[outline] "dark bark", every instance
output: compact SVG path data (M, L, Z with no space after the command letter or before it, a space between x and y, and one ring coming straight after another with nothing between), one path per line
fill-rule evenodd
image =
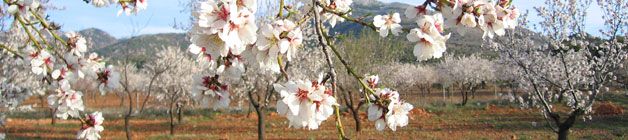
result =
M133 108L132 97L131 93L127 91L127 94L129 102L129 109L127 114L124 119L125 125L125 131L127 139L127 140L131 140L132 139L131 134L130 125L129 120L130 120Z
M122 107L124 107L124 104L126 100L126 97L122 96L118 96L121 97L121 101L119 106Z
M475 94L476 88L471 87L472 100L473 99L475 99Z
M174 114L172 104L169 108L169 113L167 114L169 114L170 130L170 135L174 135L174 129L175 125L174 120Z
M584 111L580 110L582 109L578 109L571 113L570 113L568 118L562 123L560 123L559 127L558 136L558 140L568 140L569 130L575 123L577 119Z
M184 106L182 105L180 106L179 106L177 110L178 110L177 122L180 123L181 123L182 119L183 119L184 111Z
M468 92L463 90L462 92L461 90L462 100L463 98L461 105L461 106L465 106L467 104L468 100Z
M150 97L151 96L152 86L154 82L154 81L161 73L165 72L165 70L161 72L159 72L152 77L150 82L149 83L147 96L146 97L143 101L139 111L141 113L143 110L146 104L146 103Z
M249 101L255 110L258 117L258 138L259 140L263 140L265 136L265 130L264 119L263 104L260 104L259 100L263 100L260 97L259 93L255 94L257 95L257 99L256 101L252 94L253 91L249 91L248 93ZM265 96L269 97L270 95L268 94Z
M254 107L258 117L258 138L259 140L263 140L265 136L265 127L264 123L265 119L265 114L263 110L260 106Z
M56 119L55 112L56 114L56 109L50 109L51 123L51 125L55 125L56 123Z

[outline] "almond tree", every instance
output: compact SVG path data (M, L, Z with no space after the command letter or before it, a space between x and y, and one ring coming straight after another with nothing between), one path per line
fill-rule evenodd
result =
M509 33L503 38L499 38L491 43L490 47L498 51L502 59L518 69L513 72L520 76L520 87L528 98L519 97L523 107L535 107L540 108L547 124L553 132L557 133L560 140L567 139L569 134L569 129L581 118L586 120L591 118L592 106L599 95L604 93L608 87L610 82L616 79L615 73L617 69L621 68L627 56L625 48L626 42L616 36L626 35L627 22L626 21L628 2L621 0L600 0L596 3L602 7L605 28L601 31L602 37L596 37L589 35L584 32L587 9L593 1L587 0L577 1L547 0L545 6L535 8L544 20L540 23L542 40L533 40L532 37L540 35L534 33L519 31ZM553 109L558 105L570 107L566 110ZM561 96L565 98L563 102L555 102Z
M399 93L389 89L373 89L367 85L339 52L334 44L335 38L327 32L338 23L348 21L358 23L378 32L381 37L406 34L407 40L418 43L413 47L413 54L420 60L440 58L446 49L445 43L451 36L444 31L456 31L462 34L474 30L482 32L482 36L490 38L503 35L506 29L512 29L517 25L518 11L508 0L495 1L481 0L476 1L456 0L427 0L422 4L415 7L408 7L404 16L417 20L417 28L407 29L399 25L401 14L392 12L387 15L377 15L373 17L374 23L367 23L361 20L366 17L355 18L349 17L352 0L301 0L302 4L288 5L280 0L276 16L268 17L272 22L266 24L258 25L255 17L258 7L256 0L212 0L198 2L198 9L191 14L196 18L189 32L191 43L188 50L197 56L197 62L205 73L193 77L194 81L189 90L200 103L205 106L212 104L215 109L227 107L230 102L230 84L224 80L238 80L246 70L244 58L256 58L255 63L263 64L263 68L281 73L286 79L285 83L272 85L282 98L277 104L278 112L286 117L295 128L317 129L320 124L334 114L340 139L347 139L344 133L339 111L339 106L336 102L337 74L333 58L337 59L365 90L363 97L369 106L369 120L376 121L377 130L382 130L387 127L394 131L408 124L407 112L413 107L398 97ZM28 35L30 41L24 44L10 45L0 45L5 53L9 53L20 59L31 60L32 73L39 76L58 89L58 94L48 98L53 108L58 108L57 116L65 119L69 117L77 118L84 124L77 138L97 139L101 137L97 133L103 130L101 112L93 113L84 119L78 113L84 110L81 98L83 93L71 89L70 83L79 78L89 77L99 82L99 90L103 93L114 90L119 86L119 75L112 66L106 67L103 61L95 55L83 55L86 50L85 39L73 32L66 34L68 40L61 39L57 34L58 27L44 19L44 7L39 0L4 0L3 9L7 9L8 14L3 16L14 17ZM325 57L318 60L327 64L326 76L319 76L319 80L298 79L289 80L289 74L283 66L284 60L291 61L303 45L304 36L315 36L317 45ZM119 4L122 8L117 15L124 13L129 15L147 7L147 0L121 0L117 1L89 0L87 2L97 7ZM315 32L305 35L300 27L308 20ZM132 103L129 89L125 88L130 104L129 112L125 118L127 124L132 111ZM311 73L307 73L309 78L316 77ZM47 31L52 37L40 32ZM131 138L127 132L127 140ZM128 84L128 77L124 81ZM242 53L250 51L254 53Z
M446 56L444 61L439 64L440 72L444 73L440 75L449 75L452 81L459 87L462 97L462 101L461 105L465 106L468 101L470 92L474 98L477 89L481 83L493 80L494 78L495 69L494 66L490 60L484 59L476 55L472 55L467 57L465 56L459 57L457 58L453 56Z
M199 73L200 69L196 66L194 60L187 55L179 55L183 53L178 47L169 46L162 49L156 53L156 60L149 64L149 67L156 66L166 66L169 68L155 80L158 93L156 99L161 103L167 107L169 116L170 128L170 135L175 134L175 120L177 113L182 117L182 114L186 105L191 102L192 96L187 89L191 89L194 82L186 79L191 78L195 73ZM180 124L182 118L176 119Z

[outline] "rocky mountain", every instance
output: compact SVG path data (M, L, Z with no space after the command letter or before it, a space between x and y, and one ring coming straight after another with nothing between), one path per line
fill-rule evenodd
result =
M85 29L78 32L80 34L86 38L92 47L91 49L97 50L113 44L119 41L114 37L104 31L101 30L96 28L88 28L90 29Z

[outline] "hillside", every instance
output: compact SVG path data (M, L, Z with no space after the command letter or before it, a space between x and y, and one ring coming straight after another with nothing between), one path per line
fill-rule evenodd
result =
M88 28L90 29L85 29L78 32L80 34L86 38L90 44L92 50L96 50L101 49L105 47L113 44L119 41L114 37L104 31L101 30L96 28Z

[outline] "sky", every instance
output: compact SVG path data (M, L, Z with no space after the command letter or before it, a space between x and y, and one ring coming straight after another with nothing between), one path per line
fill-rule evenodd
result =
M185 22L189 17L189 13L182 13L183 8L178 0L148 0L148 9L139 11L137 16L116 15L119 9L121 9L119 5L110 5L109 7L97 8L80 0L50 0L50 3L60 8L64 8L64 10L49 11L50 18L55 22L63 25L62 30L67 31L71 30L76 31L89 28L97 28L105 31L117 38L124 38L136 35L162 33L180 33L185 31L173 28L173 24L175 19L179 22ZM588 10L587 26L586 31L595 35L599 35L599 30L603 27L600 8L594 4ZM543 5L544 0L514 0L513 3L519 8L522 13L526 10L530 10L529 19L531 23L538 23L540 19L533 7ZM397 2L418 5L425 0L378 0L384 2ZM138 32L134 32L133 29L142 29Z

